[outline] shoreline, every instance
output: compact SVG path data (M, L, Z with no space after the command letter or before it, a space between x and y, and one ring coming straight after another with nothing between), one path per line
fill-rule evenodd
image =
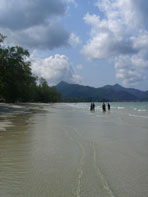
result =
M48 106L52 104L48 103L15 103L17 104L13 103L0 103L0 115L6 113L22 112L27 112L34 109L38 109L42 108L42 107L47 105Z
M10 117L15 116L21 114L32 113L44 110L43 107L51 105L50 103L46 104L48 103L20 103L16 104L12 103L0 103L0 132L2 132L6 131L8 127L12 127L13 125L11 121L10 122Z

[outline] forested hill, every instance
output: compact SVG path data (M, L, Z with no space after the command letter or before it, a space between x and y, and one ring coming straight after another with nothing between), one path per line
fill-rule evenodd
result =
M63 100L64 101L105 101L148 101L148 91L142 91L137 89L131 88L127 88L123 87L118 84L113 85L107 85L103 87L97 88L86 86L81 85L77 84L71 84L61 81L56 87L57 91L62 94Z

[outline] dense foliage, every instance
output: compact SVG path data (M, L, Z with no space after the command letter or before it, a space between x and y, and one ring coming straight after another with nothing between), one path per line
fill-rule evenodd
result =
M1 45L5 38L6 37L1 34L0 35L0 99L2 99L6 101L7 102L27 102L31 101L42 102L56 102L60 100L60 95L56 90L54 87L49 87L45 79L36 77L32 75L31 68L31 63L29 60L28 62L29 52L21 47L16 46L14 47L2 47L2 45Z

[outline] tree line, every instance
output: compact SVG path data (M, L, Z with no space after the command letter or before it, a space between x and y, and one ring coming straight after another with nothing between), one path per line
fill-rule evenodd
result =
M55 87L49 87L47 82L44 78L40 78L36 76L34 76L31 70L31 62L28 60L30 55L28 51L19 46L7 47L2 45L6 36L5 36L0 33L0 99L2 99L7 102L56 102L60 101L61 97L60 93L57 92Z

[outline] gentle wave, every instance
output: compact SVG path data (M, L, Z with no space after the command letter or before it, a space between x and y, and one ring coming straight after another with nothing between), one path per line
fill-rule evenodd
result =
M117 107L119 109L125 109L125 107L119 107L121 106Z
M148 116L142 116L131 114L129 114L129 116L134 117L140 118L144 118L148 119Z

